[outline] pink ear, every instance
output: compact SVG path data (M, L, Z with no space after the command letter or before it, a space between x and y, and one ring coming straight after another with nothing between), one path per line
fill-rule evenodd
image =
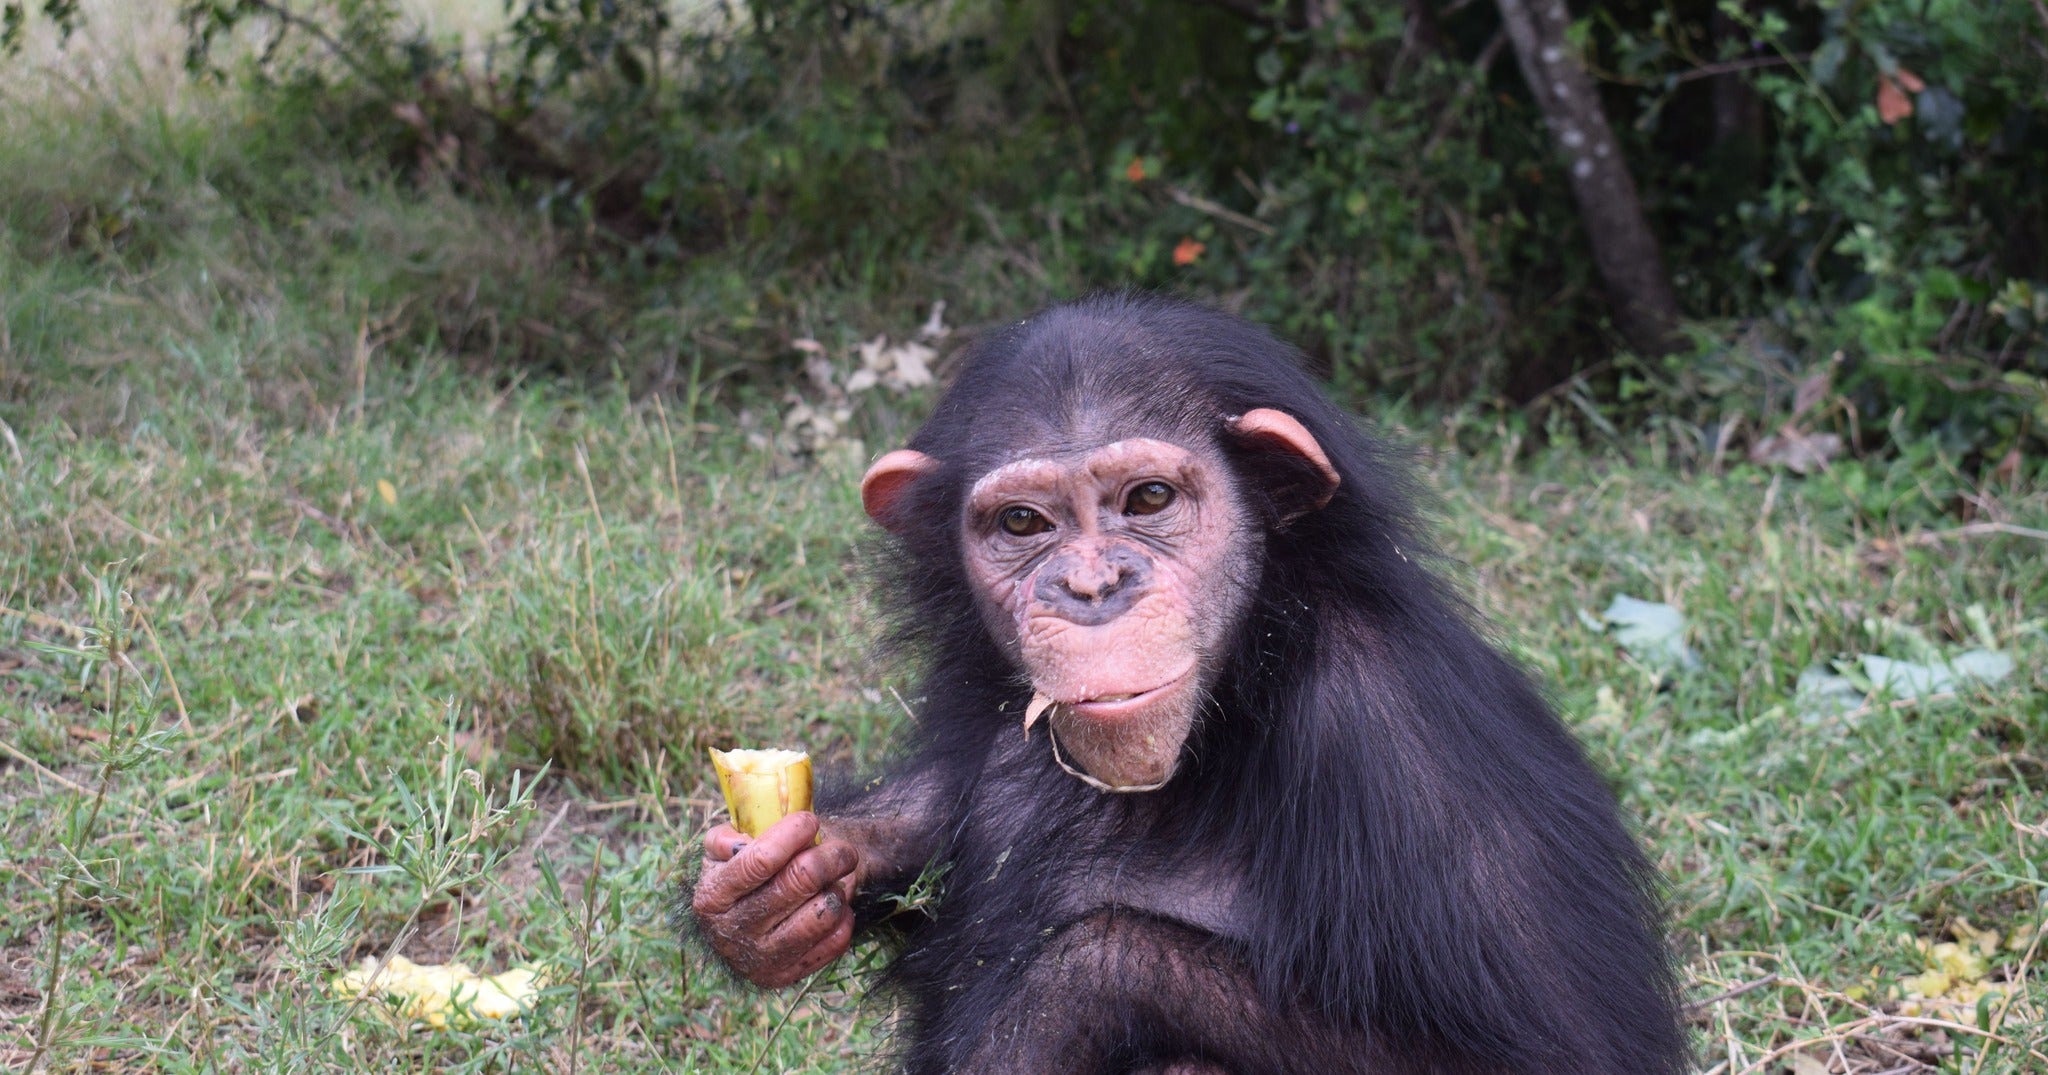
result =
M940 467L939 461L920 452L904 449L887 453L873 464L862 479L860 489L864 510L873 519L892 532L901 534L910 526L910 520L900 517L900 501L915 482Z
M1295 418L1281 411L1269 408L1257 408L1226 422L1234 434L1259 450L1285 452L1294 455L1311 465L1322 477L1323 485L1314 498L1313 507L1319 509L1327 504L1339 486L1341 478L1311 433Z

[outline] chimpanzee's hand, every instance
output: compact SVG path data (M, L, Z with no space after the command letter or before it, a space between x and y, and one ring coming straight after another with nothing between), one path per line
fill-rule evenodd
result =
M804 811L784 817L755 840L724 824L706 834L704 868L691 902L701 931L712 947L740 976L761 987L785 987L824 967L848 949L855 921L851 906L859 857L853 845L831 837L813 847L820 823L815 815Z

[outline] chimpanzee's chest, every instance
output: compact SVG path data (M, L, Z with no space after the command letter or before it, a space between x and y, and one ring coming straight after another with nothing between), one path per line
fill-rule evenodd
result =
M1018 916L1042 923L1070 922L1104 911L1131 910L1239 941L1246 899L1244 870L1220 848L1201 842L1173 823L1170 801L1157 792L1122 794L1099 791L1064 773L1054 762L1042 728L1032 736L1006 731L999 739L956 824L941 906L985 916Z

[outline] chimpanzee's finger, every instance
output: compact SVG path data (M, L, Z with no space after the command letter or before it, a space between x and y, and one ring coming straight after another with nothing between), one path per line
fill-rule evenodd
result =
M819 828L816 816L806 811L786 816L753 841L720 832L724 825L706 835L706 867L693 896L693 909L700 915L721 915L732 909L735 903L777 877L792 858L810 846ZM721 850L727 855L722 862L716 856ZM715 837L721 841L715 849L711 842Z
M732 853L753 842L754 838L729 825L720 825L704 834L704 857L714 862L723 862L732 857Z
M791 984L829 964L848 948L855 921L851 909L833 892L820 895L807 902L783 922L762 946L766 952L797 954L782 963L780 973L774 975L776 986Z
M755 923L757 928L765 930L801 913L807 903L822 894L836 895L839 883L852 874L858 863L858 853L845 841L830 841L803 851L790 861L768 885L734 905L733 915L740 923Z

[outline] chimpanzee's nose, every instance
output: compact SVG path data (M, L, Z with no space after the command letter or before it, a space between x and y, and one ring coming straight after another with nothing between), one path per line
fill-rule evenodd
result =
M1118 545L1102 551L1078 550L1060 552L1041 570L1033 596L1052 611L1078 624L1093 625L1109 621L1129 608L1142 593L1149 578L1149 564L1140 552Z
M1058 581L1069 595L1082 600L1095 601L1103 600L1117 592L1130 574L1125 565L1100 559L1090 563L1082 563Z

